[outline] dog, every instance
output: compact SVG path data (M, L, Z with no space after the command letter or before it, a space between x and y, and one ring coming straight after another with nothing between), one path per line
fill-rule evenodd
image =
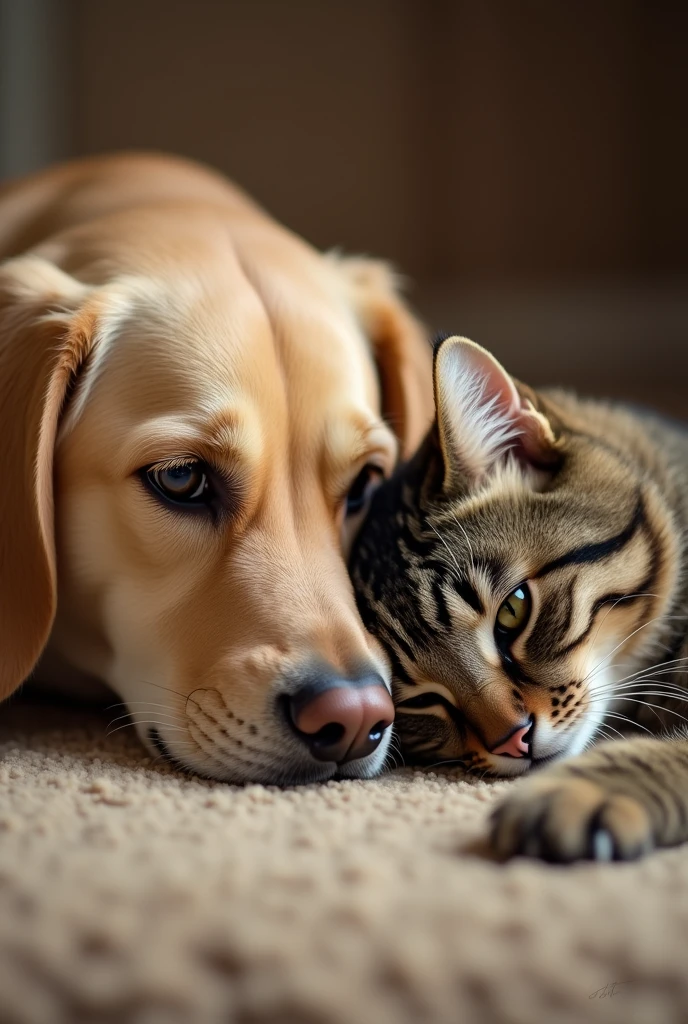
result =
M6 482L0 493L0 700L31 676L62 687L98 679L119 696L123 723L131 720L148 751L188 771L234 783L294 784L377 774L385 761L393 715L386 658L359 618L346 568L346 553L375 487L420 440L432 418L431 358L424 330L397 295L392 273L379 261L320 254L282 227L221 175L191 162L159 155L126 154L73 162L0 189L0 458Z

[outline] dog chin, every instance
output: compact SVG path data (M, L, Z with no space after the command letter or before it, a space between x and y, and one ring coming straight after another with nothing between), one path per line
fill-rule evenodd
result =
M210 780L237 785L255 784L285 786L293 786L327 782L333 779L367 779L375 777L382 771L391 739L389 730L377 749L367 757L340 765L334 762L321 762L314 760L279 759L274 758L264 765L231 763L224 759L220 750L217 755L199 756L177 754L174 749L174 743L163 738L159 729L151 729L141 737L146 745L156 756L182 772Z
M392 729L388 729L376 750L366 757L337 766L335 775L337 779L370 779L380 774L384 768L391 740Z

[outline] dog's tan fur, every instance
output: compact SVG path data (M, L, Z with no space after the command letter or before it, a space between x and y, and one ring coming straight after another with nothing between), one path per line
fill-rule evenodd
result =
M334 767L314 761L279 718L275 702L315 663L347 676L372 666L389 678L379 651L359 620L342 556L356 523L344 521L345 494L362 466L370 461L391 472L400 442L405 453L414 449L432 416L430 361L422 330L395 294L391 274L379 263L322 256L279 226L223 178L188 162L153 156L118 156L70 164L0 190L0 392L0 453L5 483L0 492L0 697L8 697L34 669L42 653L48 677L84 675L104 681L120 695L145 741L153 724L176 760L207 774L232 780L279 781L329 777ZM233 482L232 512L216 526L198 516L169 512L146 491L137 472L147 464L192 456L214 465ZM347 766L351 774L371 774L383 763L385 742L373 756Z

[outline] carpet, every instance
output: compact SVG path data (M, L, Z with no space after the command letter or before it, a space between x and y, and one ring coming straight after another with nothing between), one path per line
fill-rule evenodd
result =
M17 703L0 708L0 1021L4 1024L269 1024L412 1024L606 1022L676 1024L688 1018L688 848L662 851L634 865L581 865L565 869L522 860L501 866L481 853L489 809L512 783L489 784L446 773L397 769L374 781L349 781L285 790L260 786L240 788L185 777L145 756L129 728L106 738L107 717L92 711Z

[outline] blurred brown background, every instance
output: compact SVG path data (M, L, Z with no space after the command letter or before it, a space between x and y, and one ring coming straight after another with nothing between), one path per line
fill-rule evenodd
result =
M432 327L467 333L494 350L516 374L535 383L568 383L588 392L617 394L654 402L682 415L688 362L688 3L663 0L152 0L0 0L0 173L19 174L57 158L128 147L167 149L205 160L233 176L278 218L317 245L386 256L411 278L410 299Z

